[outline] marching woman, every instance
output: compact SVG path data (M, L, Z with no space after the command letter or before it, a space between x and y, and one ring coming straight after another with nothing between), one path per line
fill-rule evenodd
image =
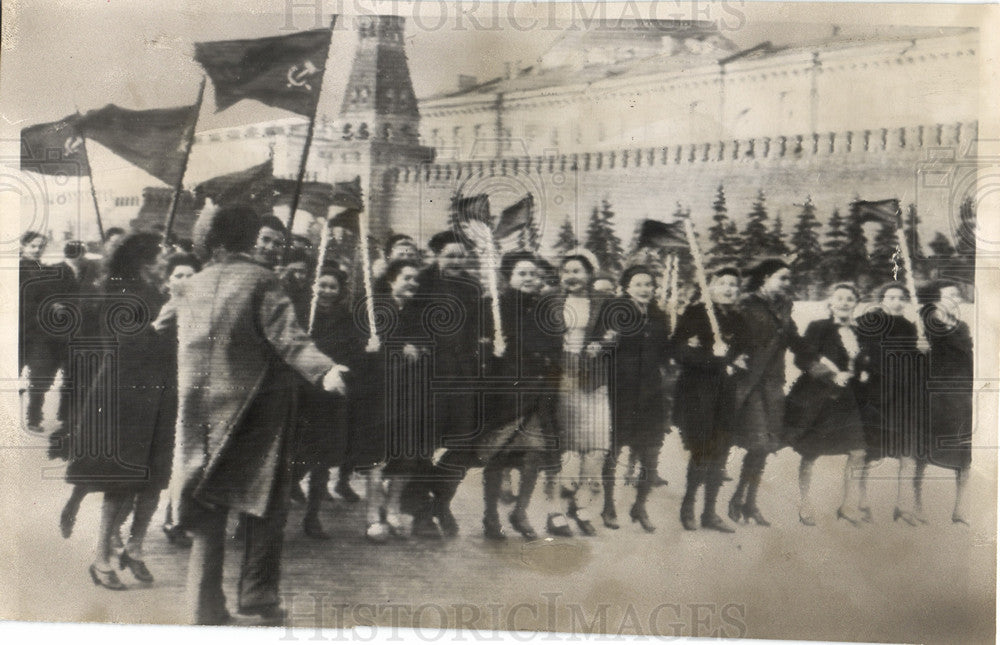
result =
M727 533L735 532L716 514L716 500L724 479L725 465L732 442L732 413L733 381L736 373L746 370L747 355L741 353L745 344L743 322L738 307L740 273L735 267L724 267L715 271L710 278L708 295L721 333L721 344L716 343L704 302L694 303L686 308L679 320L673 338L681 368L674 399L673 420L679 429L684 446L690 453L687 471L687 484L680 512L682 525L687 530L697 530L698 525L695 519L695 504L698 488L704 485L704 507L701 517L701 527Z
M887 457L899 459L898 489L894 520L914 526L919 522L914 503L913 482L916 467L914 430L917 426L920 411L924 408L922 388L926 377L926 358L918 347L917 326L903 315L911 295L901 283L893 282L878 288L877 305L857 318L856 325L861 338L863 349L869 356L869 378L862 390L861 411L866 443L866 461L870 463ZM860 508L862 520L872 521L865 484L867 479L863 477Z
M764 259L751 270L741 308L746 338L747 370L737 375L734 384L734 443L746 450L737 487L728 507L728 515L733 522L752 521L761 526L771 526L757 507L757 497L768 455L781 447L785 405L785 353L790 348L796 355L808 353L808 347L803 344L791 315L791 273L788 264L779 259Z
M93 584L116 590L125 588L112 566L112 540L122 519L131 508L133 515L130 536L118 558L119 568L128 568L141 583L154 581L143 560L143 542L160 497L170 478L177 400L176 370L169 369L175 362L175 351L170 338L156 333L152 324L165 300L160 287L158 260L161 242L155 234L139 233L124 238L109 260L100 317L108 327L101 335L116 338L115 364L103 363L87 390L81 412L71 431L71 453L66 476L68 483L85 485L90 492L104 492L98 532L97 556L89 569ZM114 408L107 408L107 400L116 400Z
M929 408L926 423L919 426L914 478L915 514L919 521L922 517L921 485L926 465L933 465L953 470L956 478L956 494L952 517L952 523L969 524L965 506L965 493L970 473L973 424L973 394L974 356L970 328L959 317L963 297L958 284L947 280L937 280L923 288L919 300L925 303L920 312L929 344L928 392Z
M636 498L628 516L648 532L656 531L646 512L646 503L653 485L659 455L667 429L666 391L663 375L670 357L670 332L667 316L654 302L656 283L652 270L642 264L626 268L619 281L626 296L613 302L607 310L610 326L614 330L616 345L614 360L615 372L613 444L606 460L603 474L604 492L604 506L601 516L605 527L618 529L614 496L615 470L618 455L624 446L637 456L640 470L636 483Z
M596 534L591 518L593 508L600 498L602 469L611 444L611 418L609 389L610 355L605 351L608 329L604 313L605 299L593 296L590 289L595 269L595 263L581 251L565 256L560 264L560 279L563 292L544 304L546 311L551 311L552 330L562 334L563 366L557 404L557 420L560 430L560 450L562 454L560 496L565 503L561 511L551 512L547 519L547 533L560 536L572 536L566 517L572 517L583 535L591 536ZM555 485L546 489L550 503L554 503Z
M319 518L320 503L329 496L327 489L330 468L344 462L348 449L348 435L350 424L348 399L306 386L303 392L296 460L301 468L309 471L309 480L303 524L304 531L309 537L322 540L331 538L323 528ZM311 332L311 336L318 349L338 364L347 366L350 371L344 376L349 400L356 399L354 380L360 372L359 358L364 350L347 297L347 278L345 273L335 266L326 266L321 269L317 284L316 309ZM308 327L308 312L303 325Z
M355 382L356 396L351 406L352 429L348 459L366 478L366 536L371 542L383 543L391 536L407 539L413 529L413 516L403 514L401 503L405 486L418 465L429 460L433 451L433 444L428 436L426 380L428 376L428 337L423 325L423 307L414 298L419 287L418 277L421 267L417 261L401 259L388 263L384 276L389 293L376 296L378 334L381 341L379 351L360 356L358 377Z
M555 416L555 397L561 360L561 338L548 332L538 314L540 282L538 259L531 252L520 251L505 254L501 260L500 273L507 289L500 296L501 322L506 350L501 357L491 357L490 368L491 378L506 380L513 385L514 393L489 393L486 397L486 416L488 426L480 448L481 458L486 459L483 476L484 496L484 534L487 539L504 539L498 509L505 469L518 468L521 474L514 507L509 516L510 525L527 539L538 537L526 514L540 469L559 458L555 448L558 440Z
M813 467L818 457L826 455L847 455L843 479L843 499L836 516L856 526L865 518L860 510L862 481L866 474L865 467L866 444L859 402L864 384L868 382L870 357L863 350L859 333L854 324L854 313L860 296L852 283L839 283L831 287L829 301L830 318L810 322L802 340L813 348L813 355L796 355L796 363L803 373L793 386L787 398L785 421L790 444L801 456L799 475L800 498L799 519L805 525L814 526L816 522L810 491Z

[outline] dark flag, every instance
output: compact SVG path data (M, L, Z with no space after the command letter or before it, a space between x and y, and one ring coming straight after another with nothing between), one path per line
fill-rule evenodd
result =
M492 228L492 219L490 214L489 197L487 194L481 194L468 197L464 197L459 194L452 198L451 208L452 216L452 224L459 225L473 221L483 222Z
M173 187L180 179L186 164L187 142L193 131L197 118L197 105L192 105L174 108L134 111L109 104L103 108L89 112L80 119L79 128L83 136L100 143L116 154Z
M21 169L48 175L58 175L81 176L89 174L89 165L83 139L77 127L81 115L75 114L56 122L39 124L22 129L21 134Z
M322 182L303 182L301 188L297 210L303 210L317 217L326 217L331 206L339 206L347 209L360 210L364 208L361 192L360 177L350 182L337 182L333 184ZM275 205L290 205L292 200L296 184L295 180L277 179L274 185L277 196Z
M852 203L852 210L857 218L859 224L864 224L870 222L877 222L892 228L896 228L899 225L900 219L899 199L886 199L878 201L863 201L859 200Z
M681 222L665 223L660 221L647 219L642 222L637 247L642 248L650 247L655 248L688 248L688 240Z
M316 108L331 38L331 29L318 29L285 36L268 37L259 39L204 42L195 44L195 59L205 70L215 86L216 111L221 111L243 99L253 99L270 106L288 110L306 116L312 116Z
M529 193L527 196L502 211L501 215L494 234L494 238L499 241L525 229L531 223L531 217L534 204L533 196Z
M271 214L276 194L273 173L273 162L269 159L268 161L241 171L215 177L201 183L195 189L198 209L202 208L207 198L219 206L236 203L248 204L259 214Z

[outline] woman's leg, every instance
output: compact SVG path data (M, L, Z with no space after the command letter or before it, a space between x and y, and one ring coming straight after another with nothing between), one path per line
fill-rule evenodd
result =
M303 521L304 532L309 536L318 539L329 539L330 535L325 532L319 519L319 513L322 501L327 491L327 486L329 479L329 467L325 465L317 465L310 471L305 514Z
M160 498L160 490L149 488L138 493L134 498L133 517L131 525L129 538L125 546L125 553L132 559L141 561L143 557L143 544L153 517L158 506Z
M629 514L633 520L640 523L647 532L655 532L655 526L650 522L646 509L646 503L654 485L657 471L659 451L659 446L646 445L637 449L640 469L636 485L636 500Z
M746 497L746 492L748 488L755 457L753 453L747 451L742 462L740 473L736 489L730 501L728 509L728 514L731 520L735 522L739 522L742 516L742 511Z
M864 450L854 450L849 452L844 471L844 483L842 504L838 512L838 517L843 517L855 524L861 520L859 509L861 494L861 479L864 475Z
M493 459L485 465L483 472L484 515L483 520L484 536L489 539L505 539L500 522L498 509L504 469L502 462L497 459Z
M602 495L602 472L609 452L605 450L590 450L580 456L580 466L574 498L575 506L574 510L578 522L591 522L593 511Z
M810 493L813 469L815 462L815 458L809 458L802 456L800 462L798 478L799 482L800 495L799 514L800 522L808 526L815 526L815 513Z
M602 519L605 525L609 528L615 529L619 528L616 521L617 515L614 496L615 482L617 471L618 459L621 453L621 448L619 447L608 452L602 467L601 477L603 485L603 506L601 514Z
M72 491L61 512L60 517L60 523L61 533L64 538L69 538L72 534L79 508L88 491L87 487L82 484L77 484L73 486Z
M535 450L529 450L524 456L520 470L519 484L514 507L509 518L513 527L524 536L530 539L538 536L527 518L527 511L537 480L542 459L540 453Z
M125 493L117 492L105 492L103 498L98 529L98 536L97 551L94 566L98 569L104 571L112 569L111 558L114 553L113 542L113 534L119 527L118 519L121 513L123 506L128 505L129 496Z
M697 530L697 525L695 521L695 503L698 489L704 481L705 470L703 462L702 451L697 449L690 452L688 461L685 492L680 509L680 520L686 530Z
M768 456L768 452L754 452L748 465L745 461L744 467L749 466L749 472L747 476L746 497L743 507L743 517L748 520L752 519L757 524L763 526L770 526L770 523L766 521L760 513L757 503L757 496Z
M388 530L382 520L382 515L385 510L386 497L383 482L383 476L384 464L379 464L365 471L366 495L365 493L366 529L366 536L373 541L384 541L388 536Z
M725 524L716 511L716 501L725 476L725 466L729 451L728 444L720 443L714 447L706 460L703 477L704 489L704 508L701 518L701 527L707 528L726 533L734 533L734 529Z
M927 462L923 460L918 460L915 467L913 479L914 501L914 516L918 522L926 524L927 522L923 513L922 486L925 472L927 466Z
M968 517L965 508L966 491L970 475L970 468L966 467L956 471L956 493L955 502L952 519L953 523L959 523L969 525Z
M899 460L897 491L897 500L893 515L894 522L901 520L914 527L918 522L914 514L915 504L915 479L917 463L913 457L901 456Z
M398 474L388 477L388 488L386 498L386 522L394 534L404 538L409 537L413 523L413 516L402 513L401 509L403 493L409 480L408 476L404 474Z

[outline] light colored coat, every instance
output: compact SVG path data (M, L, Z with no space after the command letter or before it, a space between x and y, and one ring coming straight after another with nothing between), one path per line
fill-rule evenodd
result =
M317 386L334 363L316 347L297 323L291 300L285 295L275 274L240 254L210 265L190 279L185 297L177 302L179 402L171 495L181 523L197 522L198 508L216 506L264 517L272 499L288 448L286 439L294 424L295 379L289 367Z

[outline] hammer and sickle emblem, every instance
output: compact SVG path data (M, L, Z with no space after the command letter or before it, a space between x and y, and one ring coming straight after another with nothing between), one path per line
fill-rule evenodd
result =
M83 138L77 135L72 135L65 140L64 147L64 152L67 157L79 153L83 142Z
M316 74L319 70L310 60L306 60L301 67L297 65L290 67L287 74L287 87L304 87L306 90L311 91L311 86L307 81L312 75Z

